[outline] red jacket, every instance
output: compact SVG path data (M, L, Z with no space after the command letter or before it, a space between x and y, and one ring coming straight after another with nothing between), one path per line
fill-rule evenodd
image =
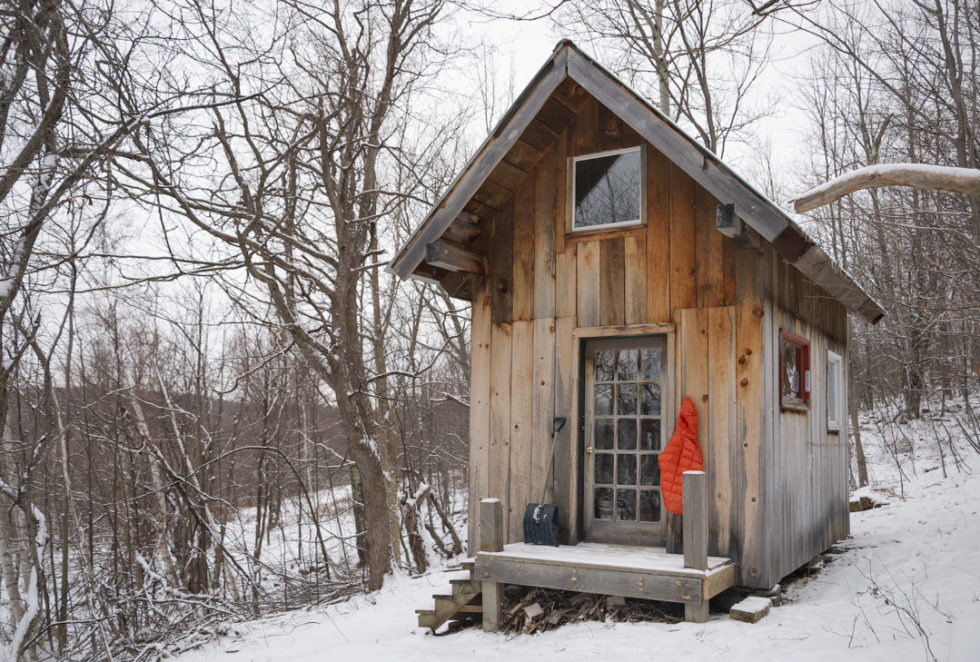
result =
M683 514L682 480L684 471L703 471L702 453L697 441L698 414L694 404L689 397L685 397L682 403L675 431L668 444L658 458L661 472L661 486L664 503L668 511L677 515Z

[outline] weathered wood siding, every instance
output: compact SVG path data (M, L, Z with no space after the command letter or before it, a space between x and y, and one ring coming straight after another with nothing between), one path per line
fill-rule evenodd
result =
M769 586L814 547L825 548L847 530L846 496L830 510L828 495L846 492L846 449L827 443L825 402L803 417L780 414L775 389L774 340L782 324L809 338L814 369L827 344L843 355L844 310L834 302L817 303L795 269L780 266L771 248L740 247L715 229L717 200L647 144L646 222L643 226L584 234L567 232L569 157L641 144L639 137L603 106L589 98L550 143L536 142L544 156L524 173L513 197L498 201L489 236L488 277L474 279L473 352L471 411L471 505L488 496L502 499L506 542L521 541L524 505L544 499L558 503L563 536L572 543L581 537L577 516L580 484L579 358L583 328L673 323L673 412L687 395L696 403L708 485L709 553L738 560L736 584ZM545 486L554 417L568 419L557 438L552 482ZM679 551L681 523L671 516L665 524L668 550ZM829 306L838 317L829 330L815 321ZM673 431L673 421L666 421L665 438ZM471 530L470 548L475 550L476 532Z
M847 357L847 317L845 308L813 284L797 270L780 259L767 246L765 259L769 272L767 307L766 349L773 375L779 374L778 354L780 329L788 330L809 340L811 380L810 409L804 412L779 409L778 382L774 379L766 386L766 417L772 428L766 450L766 492L769 497L766 512L766 529L770 532L768 566L760 584L771 585L849 534L847 416L842 422L840 432L828 432L826 380L828 350ZM846 360L842 377L843 401L847 402Z
M678 340L673 411L677 411L682 397L689 394L698 406L709 479L709 510L712 521L710 554L732 554L732 490L746 481L736 476L735 446L728 442L736 432L739 397L735 386L737 325L736 245L714 229L717 201L652 147L647 146L647 205L645 226L590 234L567 232L568 160L573 156L641 144L639 136L604 107L590 98L550 145L543 145L544 156L524 175L514 195L495 213L489 244L489 276L474 287L474 327L473 396L471 400L471 501L490 496L502 499L508 542L520 540L524 504L546 498L559 503L563 532L574 541L580 536L577 521L579 442L577 421L578 371L575 329L674 322ZM568 419L557 440L552 484L545 486L553 420L556 416ZM673 526L674 538L679 542L680 526Z

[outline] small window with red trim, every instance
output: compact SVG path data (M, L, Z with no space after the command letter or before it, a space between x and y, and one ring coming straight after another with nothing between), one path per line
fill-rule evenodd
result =
M810 380L809 343L806 339L791 332L783 330L780 335L780 358L779 373L780 405L782 409L799 410L809 410L810 392Z

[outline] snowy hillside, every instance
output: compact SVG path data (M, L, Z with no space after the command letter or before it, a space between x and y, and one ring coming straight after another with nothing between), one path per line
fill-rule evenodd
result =
M883 506L851 515L852 539L842 541L822 566L790 583L783 591L783 603L755 626L731 620L723 611L713 611L708 624L622 623L582 622L533 636L486 634L474 628L439 638L416 626L414 610L431 604L431 595L448 586L448 575L438 570L420 578L395 577L379 593L332 606L231 626L226 637L181 656L181 662L210 660L247 661L378 660L487 659L530 660L553 659L605 659L766 660L791 659L795 662L838 660L929 660L975 662L980 659L980 459L972 449L949 445L942 454L936 451L935 421L902 426L862 419L873 485L860 493Z

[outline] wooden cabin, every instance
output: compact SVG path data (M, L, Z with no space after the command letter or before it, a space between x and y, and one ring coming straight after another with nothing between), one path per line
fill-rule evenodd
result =
M848 534L847 352L849 312L874 324L884 311L785 213L654 108L568 41L562 42L390 265L397 275L438 281L452 296L472 302L472 364L470 414L470 549L476 555L473 590L484 589L484 612L501 584L510 583L685 602L691 620L706 620L708 598L731 585L768 588ZM657 456L672 435L680 402L688 395L699 410L698 437L704 459L703 516L696 503L681 518L665 511L660 495ZM527 503L557 503L562 547L523 545L522 520ZM702 546L700 568L687 567L685 544Z

